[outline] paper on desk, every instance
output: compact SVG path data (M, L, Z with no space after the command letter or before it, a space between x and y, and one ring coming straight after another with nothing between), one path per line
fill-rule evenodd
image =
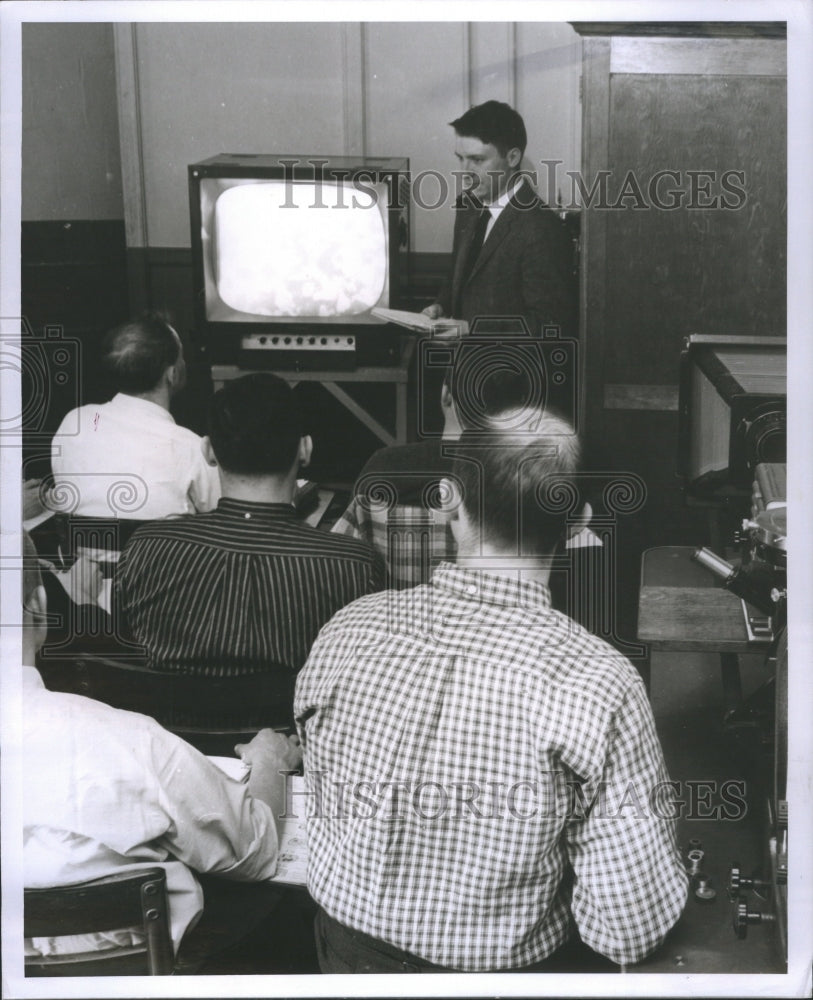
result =
M278 820L279 842L279 852L277 872L269 881L302 886L307 886L307 843L305 815L287 816ZM236 757L209 756L209 760L230 777L238 781L243 781L247 772L243 761ZM289 801L296 803L305 803L305 778L297 775L287 779L291 782Z
M468 329L467 323L462 319L445 318L431 319L427 314L376 307L371 310L372 315L391 323L399 325L405 328L438 336L464 335Z

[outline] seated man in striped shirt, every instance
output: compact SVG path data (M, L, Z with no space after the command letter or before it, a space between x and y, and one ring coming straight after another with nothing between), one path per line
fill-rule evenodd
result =
M343 609L323 628L297 681L294 709L302 743L310 800L296 803L308 813L309 892L318 905L316 945L322 972L591 971L639 961L658 946L683 910L688 882L676 844L673 795L643 682L629 660L552 608L548 580L551 555L564 532L579 450L573 429L559 418L528 408L504 416L490 438L463 433L452 475L445 483L458 545L457 564L441 563L427 585L368 596Z
M255 373L230 382L212 397L209 437L204 439L204 454L219 470L223 495L214 511L155 522L138 530L121 556L115 580L116 603L135 639L146 647L149 663L160 669L220 675L284 668L293 674L301 667L320 628L344 605L383 586L383 569L373 550L362 542L315 529L297 520L293 502L298 470L309 462L311 449L292 390L284 380L270 373Z

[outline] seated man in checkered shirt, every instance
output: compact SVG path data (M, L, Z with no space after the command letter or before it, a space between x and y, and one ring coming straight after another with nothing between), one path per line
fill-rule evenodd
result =
M528 408L503 416L492 435L463 433L452 474L444 483L458 547L457 564L441 563L427 585L363 597L341 610L322 630L298 679L295 706L308 780L308 820L310 893L318 904L317 947L323 972L552 971L596 970L639 961L657 947L683 911L688 882L676 845L672 793L645 688L635 668L610 646L550 607L549 558L563 534L580 445L564 420Z
M350 503L331 531L366 542L380 554L386 567L388 588L401 589L429 582L436 567L444 560L455 561L457 548L449 512L444 509L441 483L451 472L456 445L464 428L474 430L498 414L521 407L544 392L544 371L535 352L539 342L530 342L525 353L515 346L511 353L487 336L462 342L443 379L440 402L443 419L442 436L380 449L372 455L358 476ZM553 604L590 630L601 634L613 632L595 622L603 602L592 594L606 578L602 540L586 526L577 525L567 531L551 582ZM592 581L592 589L571 586L574 576Z

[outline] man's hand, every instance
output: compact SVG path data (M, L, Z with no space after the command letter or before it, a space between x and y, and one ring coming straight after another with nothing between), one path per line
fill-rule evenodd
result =
M422 310L422 313L433 320L437 320L443 316L443 309L440 303L433 303Z
M54 573L72 601L76 604L83 604L98 605L104 577L97 560L81 553L68 571Z
M247 744L239 744L235 746L235 751L249 768L248 783L250 794L268 804L277 818L284 813L285 793L285 782L280 772L294 771L302 762L302 751L299 739L296 735L286 736L268 729L263 729Z
M287 736L269 729L263 729L247 744L239 744L235 746L235 752L252 770L255 766L266 767L275 771L296 769L302 762L302 751L298 735Z

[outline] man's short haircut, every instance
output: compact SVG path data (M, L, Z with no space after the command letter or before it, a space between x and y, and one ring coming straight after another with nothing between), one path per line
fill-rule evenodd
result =
M289 472L294 463L303 433L303 424L298 403L290 385L280 377L266 372L256 372L228 382L213 397L210 409L209 432L211 444L218 462L226 472L252 476L283 474Z
M460 137L474 137L484 143L493 145L504 158L510 149L518 148L523 155L527 144L527 134L523 119L519 113L506 103L491 100L472 107L461 116L450 123Z
M526 346L515 338L510 341L485 337L470 337L461 339L456 351L453 364L445 372L444 383L449 389L462 430L494 426L492 419L506 412L544 405L546 396L545 375L539 342L529 338Z
M38 587L42 586L42 580L37 551L32 540L27 532L23 532L23 569L22 592L23 605L26 605L31 596Z
M570 424L560 417L540 409L526 408L501 415L501 421L489 432L465 430L459 441L452 472L462 487L462 504L471 522L480 526L482 542L489 542L522 556L538 556L552 553L564 538L567 516L580 508L575 477L580 461L580 447L577 435Z
M109 331L102 340L102 366L115 391L133 395L149 392L157 386L162 375L167 368L177 362L180 354L180 345L168 321L157 312L147 312Z

